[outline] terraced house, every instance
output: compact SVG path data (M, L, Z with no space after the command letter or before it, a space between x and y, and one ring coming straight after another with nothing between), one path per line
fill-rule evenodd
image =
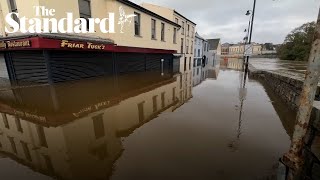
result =
M187 79L192 79L192 74L194 54L194 48L196 23L195 23L186 17L175 10L170 8L165 7L147 3L142 3L141 6L162 16L173 21L177 24L179 24L181 28L176 29L177 32L176 41L173 42L181 47L176 51L181 55L180 64L180 72L182 72L183 76L181 80L187 81ZM193 86L190 84L184 84L187 86Z

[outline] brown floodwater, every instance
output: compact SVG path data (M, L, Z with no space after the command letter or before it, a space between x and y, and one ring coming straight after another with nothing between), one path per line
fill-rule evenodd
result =
M209 69L204 71L201 83L193 88L193 80L198 74L191 74L159 76L159 73L135 74L109 79L98 79L77 83L56 86L34 87L1 91L0 118L0 179L109 179L116 180L137 179L141 180L146 179L260 179L275 178L278 160L289 148L295 114L287 108L267 86L256 80L248 79L244 89L243 72L228 69Z

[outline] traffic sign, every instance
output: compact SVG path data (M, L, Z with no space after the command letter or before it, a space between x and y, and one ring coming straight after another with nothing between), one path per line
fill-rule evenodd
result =
M246 43L245 48L244 56L252 56L253 52L253 48L252 44L247 44Z

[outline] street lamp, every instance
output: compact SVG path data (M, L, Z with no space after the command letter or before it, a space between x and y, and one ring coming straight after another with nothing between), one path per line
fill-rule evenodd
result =
M256 0L254 0L253 9L252 11L250 10L247 11L245 15L249 16L250 14L251 16L251 21L249 21L249 29L248 27L249 33L248 31L249 39L248 44L251 44L252 38L253 25L254 21L255 10L256 4ZM245 64L246 62L246 75L248 70L249 57L250 56L247 56L246 60Z

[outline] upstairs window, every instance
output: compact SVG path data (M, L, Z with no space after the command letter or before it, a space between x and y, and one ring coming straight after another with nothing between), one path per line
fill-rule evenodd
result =
M189 40L187 40L186 43L186 52L188 55L189 51Z
M183 54L184 53L183 48L184 50L184 40L185 39L181 38L181 53Z
M173 37L173 43L176 44L177 42L177 30L178 29L174 28Z
M185 23L183 21L181 27L182 31L181 34L184 35L185 31Z
M190 36L190 25L188 23L187 28L187 36Z
M83 18L87 20L87 29L89 29L89 25L88 18L91 18L91 5L90 0L78 0L79 6L80 18Z
M83 18L91 18L91 7L90 0L78 0L79 6L80 17Z
M192 55L193 51L193 41L191 41L191 47L190 52Z
M135 34L136 36L140 36L141 35L140 32L140 14L135 12L134 13L135 17L134 18L134 26Z
M16 2L16 0L9 0L9 11L13 13L18 13ZM20 21L18 17L16 16L18 15L13 14L12 17L12 19L16 21L16 22L20 24Z
M165 24L163 23L161 23L161 41L165 41Z
M194 32L195 28L193 26L192 29L191 35L192 39L194 36Z
M155 19L151 19L151 39L156 39L156 20Z

